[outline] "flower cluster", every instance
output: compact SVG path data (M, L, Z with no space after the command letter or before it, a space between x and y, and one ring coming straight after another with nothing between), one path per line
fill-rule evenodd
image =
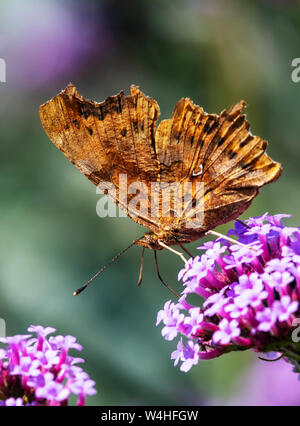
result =
M68 399L71 394L77 395L77 405L81 406L85 404L86 395L92 395L97 392L94 388L95 382L89 379L88 374L75 364L84 362L84 359L72 357L69 353L69 349L81 350L82 348L76 341L75 337L69 335L65 336L58 335L47 338L47 335L56 331L53 327L31 326L27 329L29 333L35 333L34 338L32 334L24 335L17 335L0 339L4 347L0 349L0 406L22 406L26 405L43 406L61 406L68 405Z
M211 359L230 351L252 348L258 352L278 352L295 364L300 360L300 348L292 339L291 335L295 325L296 318L300 316L300 229L296 227L285 227L282 220L290 215L279 215L271 216L266 213L262 217L251 218L244 222L236 220L234 228L228 232L228 237L236 236L238 243L234 244L224 239L204 243L199 249L205 250L204 254L188 260L184 269L179 272L178 279L183 281L184 291L176 304L169 300L158 314L157 323L163 322L162 336L167 340L172 340L179 334L181 336L176 349L170 357L175 360L175 365L181 360L181 371L187 371L201 359ZM190 305L186 300L192 294L203 297L199 306Z

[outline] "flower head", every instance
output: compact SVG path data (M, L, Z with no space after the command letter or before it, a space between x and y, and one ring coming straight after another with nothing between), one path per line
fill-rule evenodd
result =
M75 358L69 354L69 349L81 350L81 346L76 342L76 338L72 336L53 336L47 339L48 334L55 332L55 328L38 326L29 326L28 331L36 335L17 335L0 339L6 347L0 349L0 405L8 406L37 405L67 405L69 396L73 393L78 396L77 405L84 405L86 395L92 395L96 393L95 384L81 368L73 364L84 361L80 358Z
M228 236L237 238L237 244L231 244L225 238L205 243L197 248L206 252L189 260L178 276L184 286L182 294L186 296L177 303L167 302L163 311L159 312L157 325L163 320L164 326L162 333L167 340L173 340L177 335L181 335L177 348L170 357L175 360L175 366L180 360L181 370L187 371L202 359L210 359L230 351L252 348L256 351L265 352L273 351L281 353L288 359L300 359L300 349L291 339L293 320L300 316L300 229L296 227L286 227L282 220L290 215L278 215L272 216L267 213L262 216L248 219L245 224L237 221L232 229L228 232ZM190 305L185 299L194 293L204 298L202 307Z

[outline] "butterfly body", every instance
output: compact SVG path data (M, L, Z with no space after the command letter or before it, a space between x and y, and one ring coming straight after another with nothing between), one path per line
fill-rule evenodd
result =
M281 172L281 165L270 158L266 153L267 142L249 133L249 125L242 111L246 104L241 101L219 115L206 113L186 97L179 100L170 119L162 120L156 128L159 111L156 101L144 95L136 86L132 86L129 97L122 92L99 103L84 99L73 85L69 85L65 90L40 107L41 122L50 139L85 176L102 190L109 184L113 185L116 191L109 196L131 219L151 230L135 243L154 250L162 249L159 241L169 246L191 242L204 236L207 231L236 218L247 208L262 186L277 179ZM138 210L133 201L139 192L139 205L145 208ZM123 186L128 189L126 201L121 195ZM158 186L158 195L154 204L155 193ZM126 185L120 181L126 176ZM183 202L183 193L187 195Z
M183 235L179 229L174 229L169 231L158 233L160 234L149 233L145 233L143 237L140 239L135 240L136 244L153 250L161 250L164 248L158 243L161 242L168 246L178 245L182 244L189 243L202 237L205 235L205 232L195 232L189 235Z

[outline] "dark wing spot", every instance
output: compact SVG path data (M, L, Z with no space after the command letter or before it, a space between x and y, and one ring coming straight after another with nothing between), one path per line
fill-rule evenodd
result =
M193 145L194 140L194 136L191 136L190 139L190 144Z
M87 129L90 135L94 134L93 133L93 130L91 128L87 127Z
M232 159L237 156L237 152L230 150L228 153L229 160L230 159Z
M239 128L244 123L245 119L245 115L241 115L230 127L230 130L233 131Z
M222 137L220 137L217 143L218 147L219 147L225 142L226 138Z
M207 133L210 127L211 122L210 124L210 122L206 122L205 126L204 124L203 132L206 133Z
M253 159L249 162L246 164L245 162L242 166L241 165L242 169L249 168L254 169L255 167L256 162L257 164L258 158L254 157L256 158Z
M124 101L122 94L124 95L122 92L120 96L120 93L117 97L118 103L118 110L117 108L118 113L121 113L123 109Z
M101 105L97 106L87 103L85 103L81 101L77 101L78 112L80 116L82 116L86 119L91 115L102 121L105 117L105 115L109 112L107 107Z
M127 129L125 128L123 128L120 133L121 133L122 136L125 137L127 133Z
M248 163L242 163L241 166L242 169L250 168L254 168L255 166L256 161L257 163L257 158L254 158L253 160Z
M250 134L245 140L240 142L240 145L239 143L240 148L242 148L248 144L253 138Z
M75 126L78 130L80 128L80 124L78 120L74 119L76 120L73 120L74 127Z
M124 94L122 91L120 94L116 96L112 96L108 97L103 106L107 103L107 106L110 111L116 112L119 114L122 112L124 104Z
M104 116L102 106L99 106L99 116L98 117L101 121L104 120L105 114Z
M178 143L179 143L180 137L180 133L178 133L174 135L174 137L177 142Z
M79 100L78 105L78 109L79 115L84 117L86 120L91 114L92 113L90 108L88 104L82 103Z
M138 132L138 121L133 121L133 127L135 132Z
M214 121L209 129L207 133L208 134L212 133L218 126L218 122L216 121Z

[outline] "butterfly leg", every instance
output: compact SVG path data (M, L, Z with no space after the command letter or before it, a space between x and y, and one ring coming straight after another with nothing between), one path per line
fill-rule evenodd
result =
M160 273L157 258L157 253L155 249L154 252L155 263L157 274L159 279L166 288L170 291L179 299L180 297L168 284L164 281Z
M244 221L240 219L236 219L237 223L238 222L247 228L250 229L250 225L249 227Z
M188 249L181 243L179 243L180 247L192 258L194 258L194 257Z
M145 247L143 247L142 250L141 262L139 276L137 284L137 286L140 286L142 284L143 272L143 265L144 257Z
M243 244L238 241L231 238L227 236L222 234L215 231L210 230L208 231L207 231L205 235L211 235L216 236L219 238L225 239L226 240L230 242L241 246L242 247L256 251L257 251L257 249L248 245Z
M173 253L177 255L183 260L185 264L188 264L188 262L186 258L185 258L183 254L173 249L165 244L161 241L158 240L158 244L167 249Z
M274 359L269 359L258 356L259 359L264 361L271 362L275 362L279 360L285 356L286 355L282 354L280 356Z

